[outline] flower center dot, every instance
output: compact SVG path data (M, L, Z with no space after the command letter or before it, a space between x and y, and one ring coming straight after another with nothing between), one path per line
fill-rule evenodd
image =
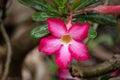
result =
M71 42L72 41L72 37L69 35L64 35L61 39L63 43L63 44L67 44Z

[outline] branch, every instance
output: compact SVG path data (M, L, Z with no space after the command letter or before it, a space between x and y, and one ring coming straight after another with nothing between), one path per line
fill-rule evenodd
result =
M80 9L80 10L73 12L73 14L74 16L80 14L92 11L95 11L96 12L95 8L97 7L89 7L89 8ZM107 6L109 4L109 0L105 0L104 4L102 5ZM101 6L101 8L102 8L102 7ZM97 8L97 9L98 9L99 8ZM103 12L103 14L104 14L104 13Z
M7 47L7 56L4 70L3 75L1 79L2 80L6 80L6 79L8 75L10 65L11 61L12 53L11 44L8 36L4 27L3 23L1 22L0 28L3 36L5 40Z
M114 55L112 58L104 62L94 66L84 67L82 67L79 65L72 64L70 68L71 75L75 77L79 77L82 78L80 77L84 78L88 78L98 76L103 75L107 73L111 72L119 68L120 68L120 56L118 55Z

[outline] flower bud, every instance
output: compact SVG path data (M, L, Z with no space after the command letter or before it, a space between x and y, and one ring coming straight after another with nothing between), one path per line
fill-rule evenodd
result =
M120 5L114 6L106 6L100 5L98 6L94 8L93 7L93 11L98 12L96 13L107 14L120 14Z

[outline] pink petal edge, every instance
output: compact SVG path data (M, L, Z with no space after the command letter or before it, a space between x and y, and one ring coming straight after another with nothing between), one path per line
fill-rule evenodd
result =
M79 44L77 41L73 41L71 45L70 43L69 49L71 53L72 56L77 60L81 60L85 61L88 60L89 56L88 51L88 49L85 44L79 42Z
M71 62L72 58L70 53L68 49L68 46L62 46L58 52L56 56L56 63L59 67L63 69L67 69L68 68L68 64Z
M67 30L66 25L65 25L63 20L56 18L49 18L47 19L48 25L48 29L52 35L59 38L66 33Z
M49 55L53 54L54 53L58 50L59 50L59 49L61 46L60 42L61 44L60 39L58 39L52 36L47 36L49 37L46 37L40 40L39 49L40 52L43 52Z
M79 24L81 23L76 23L74 24L73 24L71 28L70 28L68 32L72 37L74 39L78 41L80 41L84 40L87 36L88 35L89 23Z

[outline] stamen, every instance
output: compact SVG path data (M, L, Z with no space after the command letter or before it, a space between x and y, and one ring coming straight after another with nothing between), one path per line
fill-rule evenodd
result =
M72 37L69 35L64 35L61 39L63 43L63 44L67 44L71 42L72 41Z

